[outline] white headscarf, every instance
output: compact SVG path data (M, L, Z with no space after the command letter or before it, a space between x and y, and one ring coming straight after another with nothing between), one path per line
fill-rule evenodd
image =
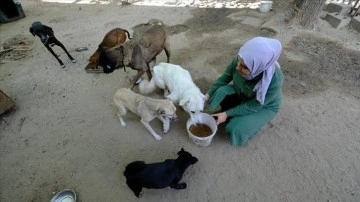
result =
M249 69L251 73L245 77L249 81L263 72L262 78L260 80L255 86L253 90L256 94L257 100L263 105L267 91L275 71L275 65L280 56L282 48L279 40L262 37L255 37L244 44L239 50L238 55L243 59L245 64Z

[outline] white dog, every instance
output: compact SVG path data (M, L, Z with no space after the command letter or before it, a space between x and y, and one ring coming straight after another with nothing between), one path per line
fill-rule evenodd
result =
M146 80L142 81L139 87L141 94L148 94L154 92L156 89L156 87L163 89L165 97L171 101L175 104L179 104L190 116L193 121L198 121L200 113L204 110L204 100L205 96L201 92L200 90L194 83L189 72L178 65L171 64L167 63L161 63L153 67L153 76L150 82Z
M155 118L157 118L163 122L163 132L167 133L170 127L170 120L174 120L177 119L176 108L172 102L168 100L164 99L155 99L143 96L135 93L131 90L127 88L122 88L115 92L113 99L115 104L119 111L118 117L121 125L125 128L126 124L122 117L126 115L127 109L137 115L141 116L141 122L154 137L158 140L162 139L158 134L157 135L148 123Z

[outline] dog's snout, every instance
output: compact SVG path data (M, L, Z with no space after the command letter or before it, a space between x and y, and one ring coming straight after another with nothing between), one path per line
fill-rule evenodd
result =
M170 119L174 121L177 121L178 119L177 115L175 114L171 116Z
M190 117L192 121L196 123L199 122L200 122L200 115L198 114L190 114Z

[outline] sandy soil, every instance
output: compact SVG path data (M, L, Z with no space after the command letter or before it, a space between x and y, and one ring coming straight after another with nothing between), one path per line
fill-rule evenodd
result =
M75 189L80 201L360 201L360 102L359 33L349 28L335 30L327 22L320 20L314 30L305 30L300 27L287 25L283 20L288 0L276 1L271 13L260 13L256 10L244 8L227 9L223 8L197 8L194 4L183 7L169 7L175 2L169 0L165 6L150 6L122 5L118 0L105 5L96 0L96 4L63 3L45 3L38 0L29 0L21 2L27 18L0 25L0 45L18 35L25 37L32 50L20 53L10 52L1 56L0 71L0 88L16 101L15 109L2 115L0 125L0 201L49 201L57 191L67 188ZM281 40L284 48L280 61L286 79L284 85L284 105L279 115L243 147L231 147L222 126L208 148L199 148L189 140L185 127L188 116L179 108L180 121L172 123L169 134L162 134L162 141L156 141L141 124L138 117L128 113L126 118L128 126L122 129L115 115L116 111L111 101L116 89L129 86L128 77L136 73L132 70L117 70L110 74L89 74L84 71L89 56L93 53L107 31L115 27L125 28L133 34L133 27L154 18L161 20L173 30L170 38L172 53L171 62L182 66L190 71L196 83L204 93L212 82L223 70L243 42L257 35L273 37ZM168 188L161 190L144 190L144 197L138 200L126 185L122 172L126 164L135 160L154 162L176 157L181 147L198 157L199 162L187 170L182 179L189 185L186 190L175 190ZM78 63L73 64L60 48L54 47L67 67L63 70L38 39L29 34L29 27L33 21L40 21L52 27L58 39L64 43ZM150 124L160 133L161 125L157 120ZM88 51L76 52L77 47L88 47ZM165 53L161 53L157 61L165 61Z

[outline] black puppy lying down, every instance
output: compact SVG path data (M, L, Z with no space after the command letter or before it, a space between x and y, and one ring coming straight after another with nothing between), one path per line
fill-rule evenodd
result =
M178 153L178 159L168 159L163 162L148 164L142 161L136 161L131 163L126 166L124 173L128 187L132 190L137 197L141 197L140 193L142 190L142 188L148 188L159 189L164 188L169 186L175 189L184 189L187 187L186 183L179 183L186 169L191 165L195 164L199 160L193 156L182 148Z
M65 67L64 63L60 60L57 54L52 50L51 46L57 45L57 46L61 47L73 63L77 62L76 61L70 54L65 47L55 36L53 31L51 27L44 25L41 22L37 21L33 23L32 24L29 30L32 35L34 36L38 36L39 37L41 41L48 50L57 60L60 64L63 69Z

